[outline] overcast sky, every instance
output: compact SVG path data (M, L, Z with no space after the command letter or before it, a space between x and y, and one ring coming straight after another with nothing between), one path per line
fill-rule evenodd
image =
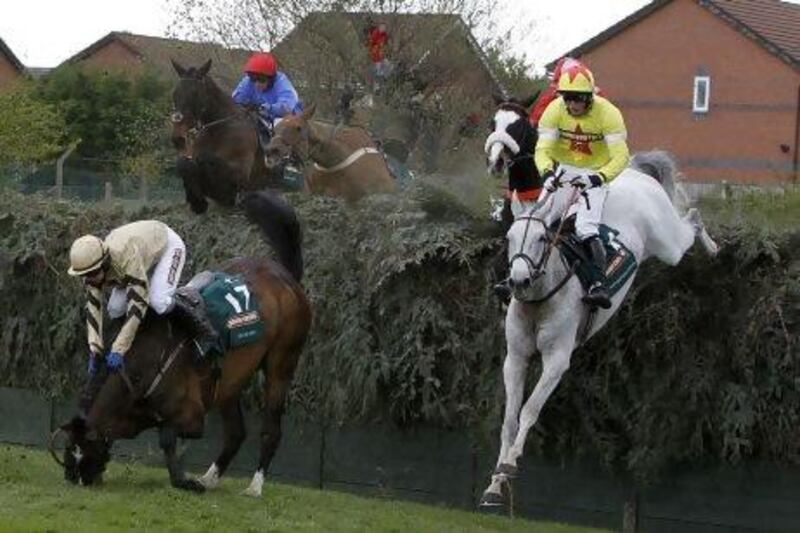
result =
M0 36L26 66L53 67L89 45L111 31L126 31L156 36L165 36L170 19L165 0L4 0L0 20ZM649 0L499 0L501 24L507 27L513 25L523 30L516 41L515 52L526 54L530 63L538 68L646 4ZM790 0L797 4L800 0Z

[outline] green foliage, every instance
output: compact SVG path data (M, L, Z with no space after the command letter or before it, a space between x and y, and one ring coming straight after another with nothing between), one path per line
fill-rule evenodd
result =
M22 83L9 90L0 92L0 167L12 165L24 165L50 158L57 154L62 143L65 131L64 119L55 106L35 99L32 84Z
M508 53L510 48L509 41L510 37L507 36L498 40L487 47L486 53L489 63L498 77L501 84L509 91L510 95L523 100L546 87L548 83L547 78L537 78L531 75L531 67L527 63L525 59Z
M737 462L752 458L798 462L800 383L796 378L800 355L800 234L734 225L711 228L724 249L716 259L694 249L676 268L652 261L644 265L625 304L607 326L573 357L572 366L545 409L528 445L530 450L564 457L581 454L599 457L609 467L647 480L669 465L703 462ZM292 413L342 423L382 416L403 425L427 423L466 428L496 444L504 400L501 370L504 347L502 312L489 292L486 272L502 238L441 193L420 185L397 196L373 196L349 207L331 198L291 195L305 230L306 289L312 300L314 319L311 337L301 359L291 396ZM77 282L66 275L68 245L85 232L105 230L134 219L159 218L175 228L188 244L189 258L184 277L237 255L268 253L265 245L240 213L215 211L203 217L189 216L186 206L141 208L126 212L118 206L90 206L7 195L0 202L0 385L29 388L60 396L79 389L85 366L85 328L81 318L83 297ZM537 363L531 371L530 382L538 377Z
M783 186L770 191L755 191L738 196L732 199L725 199L714 197L703 198L700 204L704 213L711 213L710 221L722 224L742 224L746 221L755 226L779 230L796 230L800 222L800 188L796 184Z
M81 139L77 154L86 157L106 158L139 157L166 147L166 117L168 113L168 87L155 73L145 72L137 75L121 72L84 70L74 67L66 67L57 70L40 82L39 98L59 109L65 117L69 139Z

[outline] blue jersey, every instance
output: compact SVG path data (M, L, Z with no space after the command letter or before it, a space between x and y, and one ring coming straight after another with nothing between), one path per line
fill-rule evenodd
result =
M279 71L276 76L275 82L269 89L262 91L257 88L255 83L247 76L242 79L232 94L235 103L242 105L260 105L262 115L266 118L272 120L302 111L303 107L297 92L285 74Z

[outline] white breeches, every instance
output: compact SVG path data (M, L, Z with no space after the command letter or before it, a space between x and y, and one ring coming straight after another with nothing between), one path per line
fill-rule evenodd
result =
M186 256L185 245L180 236L172 230L168 229L167 245L163 253L150 274L148 286L149 307L161 316L172 309L173 303L173 297L179 283ZM107 306L108 315L112 318L118 318L126 314L128 302L125 287L113 289L109 298Z

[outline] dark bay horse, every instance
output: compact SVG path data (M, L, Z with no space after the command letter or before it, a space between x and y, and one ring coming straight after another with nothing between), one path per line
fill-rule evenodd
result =
M287 203L263 191L244 195L243 204L249 218L273 245L281 262L252 257L235 259L220 269L245 278L250 297L258 299L266 331L258 341L231 350L220 360L221 373L214 372L211 361L196 362L194 344L186 330L172 317L148 313L126 358L125 373L111 373L97 395L86 419L77 417L57 430L67 432L67 442L63 463L66 479L88 485L98 482L109 459L113 440L133 438L148 428L157 427L172 485L178 488L200 492L217 484L246 437L240 400L244 388L259 369L263 375L263 403L260 456L255 474L246 494L260 497L265 475L281 440L281 420L288 391L311 324L311 307L300 282L303 270L299 227L294 211ZM196 480L187 477L176 455L176 438L201 438L203 431L205 412L218 407L223 419L224 439L222 451L204 476Z
M316 106L311 104L302 114L286 117L276 125L272 140L267 147L266 164L277 171L287 159L296 158L304 161L311 160L314 166L304 173L309 192L341 197L349 201L355 201L369 194L393 192L398 188L384 157L366 130L356 127L339 127L312 120Z
M283 168L266 169L259 143L255 120L246 110L236 105L231 96L223 91L208 74L211 66L211 59L198 68L193 67L185 68L173 60L172 64L180 79L173 91L172 142L178 152L177 171L183 182L187 200L195 214L205 212L208 206L207 197L223 205L233 206L239 192L259 190L281 179Z

